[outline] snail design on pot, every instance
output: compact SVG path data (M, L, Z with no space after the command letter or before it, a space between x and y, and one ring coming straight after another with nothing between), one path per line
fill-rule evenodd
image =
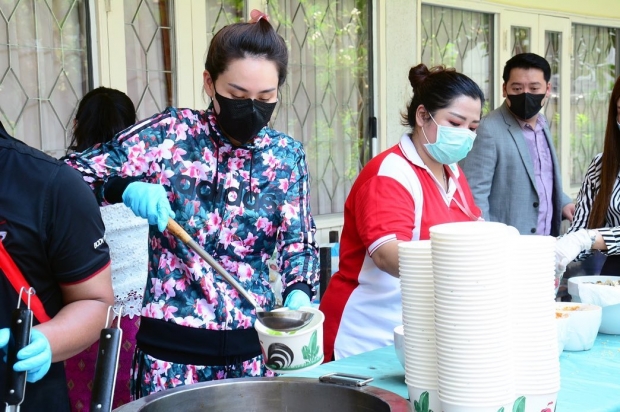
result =
M268 351L268 358L266 363L275 369L281 369L287 367L293 363L294 357L293 351L286 345L281 343L274 343L269 346Z

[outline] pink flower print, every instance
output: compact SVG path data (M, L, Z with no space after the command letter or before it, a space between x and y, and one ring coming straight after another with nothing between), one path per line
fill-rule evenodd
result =
M298 217L299 206L294 206L286 200L284 204L282 207L282 211L284 220L287 226L291 224L291 219L294 219Z
M262 165L268 165L270 168L275 169L280 167L281 163L279 159L275 156L274 157L273 152L274 151L270 150L266 153L264 153L261 155L263 159Z
M194 365L187 365L187 368L185 374L184 384L187 385L195 383L197 383L197 377L196 370Z
M242 311L237 309L235 309L235 320L237 323L239 328L247 329L251 327L252 325L252 319L249 317L244 315Z
M214 309L212 305L205 299L197 299L194 305L194 309L195 313L204 319L214 319Z
M257 236L254 236L252 232L248 232L248 234L245 240L244 239L244 244L250 247L254 246L255 243L258 238Z
M175 163L183 162L183 156L187 153L186 150L176 147L172 153L172 162Z
M169 380L171 387L176 387L181 384L181 381L176 375Z
M188 125L184 123L175 123L177 124L173 125L174 129L174 133L176 134L176 139L177 141L182 140L186 140L187 136L186 132L188 129Z
M222 370L221 370L216 373L216 380L221 380L226 379L226 372Z
M281 138L278 143L278 146L283 147L287 147L288 145L288 143L286 139L282 138Z
M270 182L275 180L276 176L275 170L271 169L266 169L261 175L267 178L268 182L269 180Z
M216 290L213 285L213 279L205 276L200 280L200 284L202 288L206 295L206 300L208 304L213 304L217 302L218 295Z
M235 228L223 228L220 232L220 243L222 243L226 249L227 248L235 238L235 233L237 229Z
M166 361L158 360L154 360L154 361L151 368L153 373L160 376L162 375L166 375L169 370L171 366L171 363Z
M254 272L252 268L249 264L245 263L240 263L238 269L237 274L239 278L242 282L251 280Z
M176 296L175 288L176 282L173 278L169 278L165 283L164 282L162 288L164 292L165 292L168 299L172 297Z
M243 370L246 371L248 376L255 376L260 373L260 363L255 360L250 360L252 361L244 361L242 365Z
M155 383L154 392L158 392L167 389L166 386L167 378L162 376L157 375L155 378Z
M191 316L187 316L183 318L176 318L174 319L177 324L184 326L197 328L205 324L200 318L198 318Z
M171 150L174 145L174 141L171 139L165 139L160 145L154 146L149 149L149 157L158 162L159 162L163 159L172 159L172 154Z
M265 134L264 135L262 139L261 139L259 147L265 147L269 146L272 141L271 137L269 135Z
M303 244L300 242L296 243L294 243L292 244L287 247L287 251L289 251L289 253L302 252L303 250Z
M207 148L206 147L203 151L203 161L208 164L210 168L214 169L216 164L216 159L212 151Z
M287 179L279 179L279 189L283 191L283 192L287 192L289 187L289 180Z
M145 141L140 140L128 148L127 155L129 159L145 158L146 152L146 145Z
M160 174L161 170L160 164L153 162L149 164L148 174L151 175L156 175Z
M163 304L162 300L157 303L148 303L142 310L142 315L146 317L158 319L162 319L163 317L163 313L162 308Z
M152 293L155 300L158 300L163 293L164 293L161 280L157 278L151 278L152 288L151 286L150 292Z
M233 205L229 206L228 211L230 215L230 219L232 219L236 217L237 216L241 216L244 214L245 208L240 206L231 206Z
M201 180L207 180L207 176L208 166L199 161L189 162L191 161L183 161L183 163L185 170L182 171L182 174L188 176Z
M233 173L227 173L224 187L227 189L228 188L239 188L239 181L238 181L234 178Z
M163 310L163 319L168 320L174 319L174 312L175 314L178 310L178 308L173 306L168 305L164 305Z
M276 376L274 372L268 369L266 369L265 374L264 376L267 377L274 377Z
M232 157L228 159L228 169L233 172L243 169L244 161L245 160L237 157Z
M234 253L240 257L240 258L244 258L248 255L247 254L251 252L251 249L246 246L243 241L239 240L234 240L231 244L234 248Z
M106 161L109 156L109 152L101 155L95 156L91 159L91 166L94 170L98 176L100 176L107 173L108 168L106 164Z
M219 214L217 208L216 211L207 214L207 220L206 224L207 230L207 234L211 235L218 231L222 222L222 219Z
M252 192L258 192L258 189L256 189L259 183L259 182L258 178L252 176L250 184L252 189Z
M272 224L271 221L264 217L259 217L256 221L256 228L260 230L266 231Z
M202 246L204 246L206 239L207 233L202 229L200 230L199 230L197 238L198 243Z
M160 172L159 178L160 184L170 186L170 182L169 178L175 174L172 170L165 169Z

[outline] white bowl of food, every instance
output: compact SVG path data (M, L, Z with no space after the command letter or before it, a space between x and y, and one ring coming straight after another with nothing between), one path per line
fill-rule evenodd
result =
M394 328L394 341L395 351L398 359L403 368L405 368L405 355L404 332L404 325L399 325Z
M591 289L592 291L596 290L600 287L600 292L605 294L607 300L614 298L613 294L618 294L617 299L620 300L620 276L576 276L568 279L568 291L573 302L582 302L579 292L579 283L591 283L597 285L597 289ZM609 334L620 335L620 303L610 305L602 306L602 318L599 332Z
M281 332L267 328L257 320L254 325L259 337L264 363L267 368L278 373L294 373L308 370L320 365L324 360L323 347L323 325L325 317L320 310L309 307L303 307L298 310L310 312L315 314L309 324L298 330L290 332Z
M590 350L593 346L601 323L602 313L602 308L596 305L573 302L556 302L556 318L560 314L568 314L567 335L563 350L568 351L583 351Z
M569 335L569 313L563 312L556 312L557 335L558 343L558 352L560 356L564 349L564 347L568 339Z

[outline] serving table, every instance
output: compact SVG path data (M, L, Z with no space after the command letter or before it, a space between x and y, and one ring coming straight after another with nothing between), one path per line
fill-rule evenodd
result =
M592 349L584 352L563 352L560 357L561 371L561 388L558 398L556 412L620 412L620 336L599 334ZM408 399L408 391L404 380L405 372L398 360L393 345L336 361L323 364L307 372L281 376L312 377L317 378L325 374L336 372L368 376L374 378L370 385L388 390Z

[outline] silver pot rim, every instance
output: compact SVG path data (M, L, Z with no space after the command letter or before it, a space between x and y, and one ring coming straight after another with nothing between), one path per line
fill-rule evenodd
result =
M331 383L320 382L318 378L284 377L249 377L247 378L235 378L204 382L182 386L155 393L128 403L113 410L115 412L136 412L147 406L147 405L167 397L173 396L181 392L187 392L200 390L207 387L220 386L232 386L240 383L257 382L279 382L304 383L335 386ZM349 390L362 392L380 399L389 405L392 411L397 412L410 412L410 402L406 399L395 393L387 390L372 386L353 387L349 386L337 385L343 387L343 390Z

